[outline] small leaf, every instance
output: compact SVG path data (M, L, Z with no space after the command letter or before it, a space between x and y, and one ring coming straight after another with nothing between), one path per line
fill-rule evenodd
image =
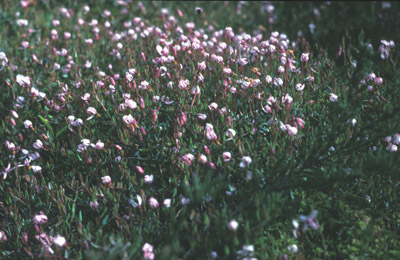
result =
M38 115L38 116L48 129L53 136L54 136L53 128L51 126L48 120L43 117L40 115Z
M68 130L68 126L64 126L61 130L57 131L56 136L57 139L62 133L66 131L67 128Z

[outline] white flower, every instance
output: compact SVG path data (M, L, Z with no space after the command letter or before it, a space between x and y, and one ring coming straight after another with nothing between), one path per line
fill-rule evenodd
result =
M111 179L110 176L106 175L108 176L103 176L102 178L102 182L103 184L107 184L111 183Z
M232 220L228 223L228 229L232 231L236 231L238 227L238 222L234 219Z
M36 140L36 141L33 145L34 148L38 150L43 148L43 144L40 140Z
M25 120L24 123L25 128L31 128L33 126L31 121L29 120Z
M144 178L145 183L150 184L153 182L154 178L154 176L152 175L145 175Z
M301 91L303 91L305 87L305 84L298 83L297 85L296 83L295 89L300 92Z
M332 93L330 93L329 101L330 100L332 102L337 102L338 100L338 96Z
M171 206L171 199L166 199L163 201L163 205L168 208Z
M241 160L240 167L243 168L244 168L252 163L252 161L251 157L247 156L243 156L245 157L242 157L242 162Z
M31 166L31 167L35 174L36 173L41 172L42 168L39 166Z
M28 76L24 76L19 74L16 76L16 80L19 85L23 87L28 86L30 86L30 78Z
M153 197L150 197L149 202L150 208L154 209L158 208L159 204L157 200Z
M297 245L294 244L290 246L289 245L288 250L293 253L297 253L298 251L298 249Z
M58 246L62 247L66 245L66 239L63 237L59 235L57 235L57 236L53 238L53 243L57 245Z

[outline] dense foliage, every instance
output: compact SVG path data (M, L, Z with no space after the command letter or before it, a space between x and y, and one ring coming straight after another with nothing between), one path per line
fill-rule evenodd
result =
M0 256L5 259L53 258L64 259L398 259L400 234L400 163L398 147L400 143L400 79L398 45L400 13L397 3L379 3L209 2L65 1L62 5L56 1L0 2L0 143Z

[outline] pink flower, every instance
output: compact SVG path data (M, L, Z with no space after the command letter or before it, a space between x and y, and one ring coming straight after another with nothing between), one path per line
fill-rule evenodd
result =
M126 124L130 125L134 125L136 124L136 120L131 116L133 115L128 114L130 115L125 115L123 116L123 120Z
M309 58L309 53L303 53L301 56L301 61L304 62L308 62Z
M102 183L104 184L108 184L111 183L111 179L110 176L106 175L107 176L104 176L100 179L102 179Z
M0 242L7 241L7 236L6 236L4 231L0 231Z
M94 148L99 150L104 149L104 143L102 143L99 139L98 141L95 146L94 144L93 146Z
M36 140L36 141L33 145L34 148L38 150L43 148L43 144L40 140Z
M85 111L90 115L92 115L86 120L89 120L94 117L94 115L98 114L97 113L97 110L95 108L91 107L90 107Z
M217 109L218 108L218 104L214 102L209 105L209 109L212 111Z
M298 131L299 130L295 127L289 126L291 125L286 125L286 129L288 133L290 136L294 136L297 135Z
M207 155L208 154L209 156L210 152L210 151L207 145L204 145L204 149Z
M143 258L144 257L146 259L153 260L155 258L154 251L153 253L154 248L151 244L145 243L142 248L142 250L144 254Z
M337 102L338 100L338 96L332 93L330 93L329 101L330 100L332 102Z
M187 89L187 88L190 84L189 80L187 79L181 79L179 82L178 87L181 89Z
M207 159L206 155L202 154L200 155L199 156L199 161L203 164L207 163L208 160Z
M194 156L192 154L188 153L186 154L183 156L182 157L183 164L184 163L188 165L191 165L193 160L194 160Z
M178 121L181 127L182 126L183 126L187 120L186 114L183 112L181 112L181 116L179 118L178 116Z
M24 48L25 49L30 47L30 45L28 41L22 41L21 45L23 49Z
M199 63L198 64L198 68L203 71L205 71L206 67L206 64L204 60L203 62Z
M283 85L283 80L280 78L274 78L273 83L274 81L274 85L278 87Z
M296 118L296 123L299 124L300 128L304 128L304 124L305 124L304 120L300 118Z
M244 66L247 64L249 63L247 62L249 62L247 58L242 58L237 61L239 65Z
M264 105L266 106L262 107L264 112L267 113L272 113L272 110L270 106L268 105Z
M159 203L158 202L154 197L150 197L149 200L149 202L150 208L155 209L159 207Z
M33 220L35 224L40 224L47 223L48 219L46 215L42 214L44 213L42 211L40 215L35 215L34 219Z
M146 90L149 89L149 83L146 81L142 81L139 86L139 90L140 89Z
M32 128L33 126L32 122L29 120L25 120L24 123L25 128Z
M287 106L288 106L292 103L293 99L290 95L289 97L289 94L286 94L282 99L282 103L286 105Z
M374 80L377 85L382 85L383 81L384 80L380 77L376 77L375 80Z
M223 69L223 73L227 74L231 74L232 72L232 70L230 68L226 67Z
M131 99L127 99L126 101L125 99L125 103L129 108L133 109L137 108L137 103Z
M84 96L81 97L82 100L87 101L90 99L91 95L89 93L85 93Z
M144 174L144 171L142 167L140 166L136 166L136 169L139 173Z
M272 77L269 75L267 75L265 79L267 81L265 82L269 84L272 83Z
M231 157L231 153L226 151L227 152L223 152L222 157L223 155L224 162L226 162L230 161L232 156Z
M206 136L208 140L217 140L217 137L212 125L208 123L206 125Z
M388 151L393 152L397 152L398 148L397 145L390 143L389 142L387 149Z
M205 114L198 114L198 119L202 120L206 120L207 119L207 115Z
M271 106L275 103L276 103L277 98L276 98L272 96L270 96L267 100L267 104Z

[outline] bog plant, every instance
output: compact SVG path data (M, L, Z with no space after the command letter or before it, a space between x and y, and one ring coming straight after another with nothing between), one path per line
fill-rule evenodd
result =
M396 43L390 39L381 39L380 46L374 46L361 34L354 37L342 37L339 52L332 56L301 37L292 40L283 32L274 30L274 4L264 2L263 9L269 17L269 26L254 25L255 30L247 32L237 27L219 27L215 20L223 11L186 3L149 3L122 1L94 6L72 3L61 7L49 1L22 1L17 4L5 2L1 10L3 31L0 36L4 45L0 47L1 106L0 203L0 253L3 258L16 259L45 258L58 259L288 259L395 258L399 256L399 187L400 102L399 77ZM246 12L245 3L218 3L231 13L230 22Z

